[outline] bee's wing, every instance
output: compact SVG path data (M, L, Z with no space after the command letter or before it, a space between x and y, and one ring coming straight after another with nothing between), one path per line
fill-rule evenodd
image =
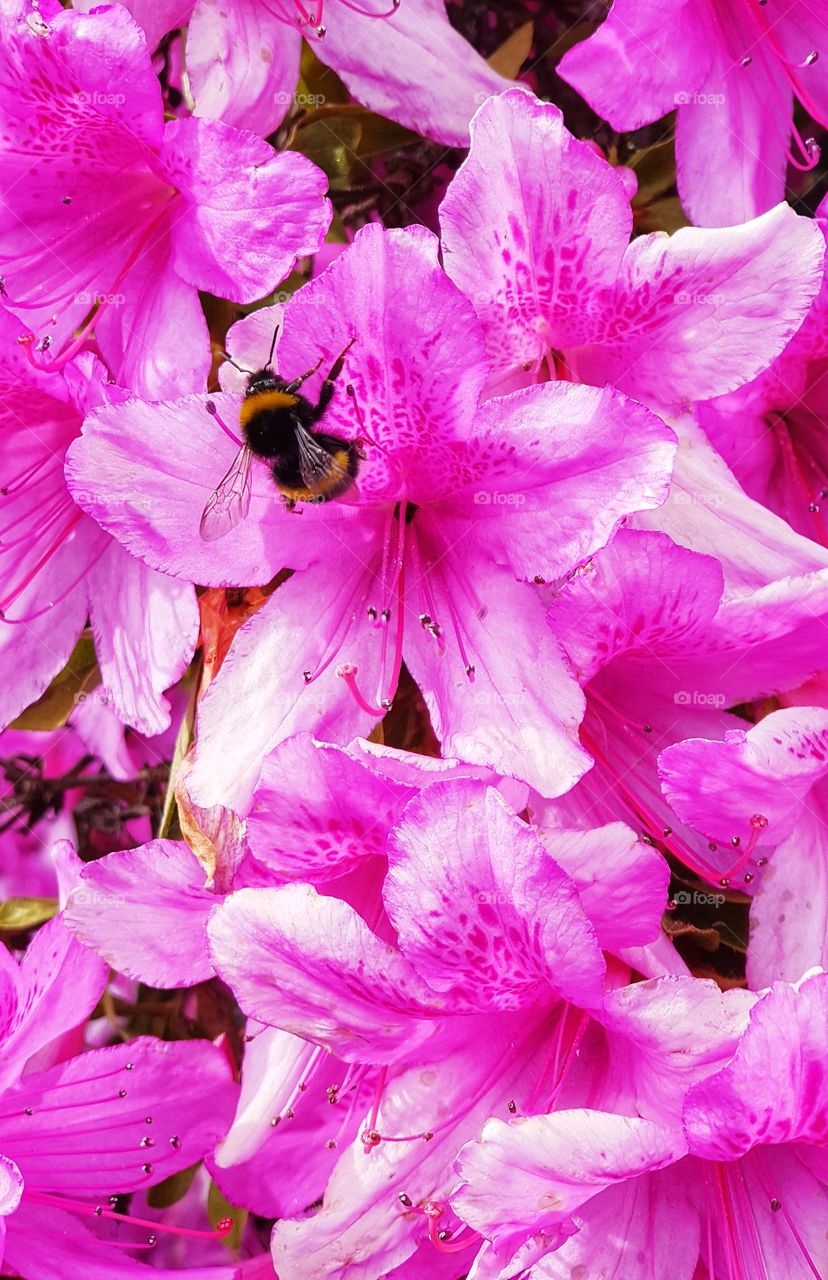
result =
M296 432L300 473L304 484L311 490L315 489L322 478L335 476L339 481L348 477L347 469L337 462L331 452L320 443L309 431L300 427Z
M208 500L202 512L199 529L202 540L211 541L219 539L231 530L248 514L251 498L251 472L252 452L244 444L237 454L228 470Z

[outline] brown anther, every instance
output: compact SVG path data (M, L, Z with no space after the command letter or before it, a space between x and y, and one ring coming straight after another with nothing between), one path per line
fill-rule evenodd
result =
M515 1100L510 1100L508 1103L508 1109L511 1114L516 1114L517 1110L517 1106Z
M400 1202L405 1208L409 1208L413 1207L413 1203L411 1199L405 1192L401 1192L398 1196Z

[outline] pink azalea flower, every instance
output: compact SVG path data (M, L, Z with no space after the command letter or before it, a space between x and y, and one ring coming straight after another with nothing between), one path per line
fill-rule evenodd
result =
M682 1106L645 1117L583 1109L527 1118L518 1123L490 1120L480 1140L464 1150L458 1167L464 1184L452 1203L465 1220L508 1253L521 1241L552 1237L566 1224L575 1230L558 1250L548 1253L529 1273L535 1280L570 1280L575 1275L599 1274L611 1280L649 1274L659 1280L725 1277L729 1280L820 1280L828 1271L828 1241L825 1234L825 1199L828 1188L828 1075L825 1068L828 1019L828 976L822 971L795 985L777 984L755 1003L729 1062L691 1082ZM700 1021L695 1037L703 1041L709 1028ZM513 1269L487 1273L513 1277Z
M162 839L110 855L86 866L64 912L68 928L120 972L155 987L187 986L207 979L215 972L207 948L206 924L213 907L230 893L246 886L273 886L301 879L348 901L377 924L382 911L379 888L386 869L386 845L390 831L408 800L434 782L452 778L481 777L496 783L490 771L451 760L434 760L357 741L345 749L316 741L308 734L300 734L280 744L265 760L244 827L225 811L213 838L218 864L210 871L186 842ZM526 787L507 780L500 785L515 809L524 807ZM646 915L647 895L637 894ZM213 819L202 816L205 828Z
M656 10L645 0L615 0L607 19L592 38L568 51L557 70L618 131L634 130L677 109L676 154L679 195L693 222L723 227L761 214L784 198L786 165L807 171L819 161L819 150L811 140L803 141L792 120L797 100L816 122L828 125L828 93L823 63L828 33L828 8L822 0L796 0L783 6L767 8L753 0L673 0Z
M752 728L728 730L721 741L694 738L664 750L658 763L663 789L675 812L710 839L737 846L767 866L760 879L750 913L749 980L756 989L778 980L793 981L812 966L828 967L828 844L825 833L828 810L828 711L818 708L793 708L772 713Z
M380 114L448 145L466 145L469 121L480 102L507 84L450 24L442 0L319 0L309 5L300 0L230 0L220 9L204 0L129 0L127 6L145 29L151 45L167 32L188 22L186 64L197 115L269 135L292 107L300 73L300 54L303 38L324 64L332 68L358 100Z
M566 790L587 764L575 737L582 698L543 622L543 606L530 583L561 577L608 540L624 514L656 505L664 499L673 451L673 435L656 417L611 390L549 384L481 403L487 369L474 310L437 265L437 241L426 231L390 232L367 226L324 273L294 295L286 309L278 356L281 370L329 369L351 339L343 381L324 422L344 440L364 435L367 455L355 487L336 502L291 514L278 504L267 469L253 465L251 513L232 537L206 543L197 535L203 507L238 450L238 440L219 428L199 399L152 406L135 402L93 414L66 463L75 499L107 529L153 566L204 583L225 584L267 580L285 564L299 570L239 633L223 666L200 705L198 746L189 785L198 802L245 806L264 755L278 741L305 728L328 740L348 740L384 715L394 696L403 659L423 690L444 753L527 779L546 795ZM224 424L237 420L241 397L226 392L213 401ZM322 371L304 385L313 399ZM168 440L181 441L171 458Z
M370 1081L374 1098L354 1097L361 1133L341 1152L318 1215L278 1225L274 1238L275 1269L298 1279L314 1276L376 1276L401 1263L425 1240L441 1250L451 1229L447 1205L455 1153L489 1115L531 1111L540 1102L551 1108L573 1074L597 1088L607 1060L599 1045L606 965L600 949L623 931L617 919L618 899L631 868L619 853L631 834L617 828L594 834L598 846L584 881L604 886L606 893L582 894L555 858L579 861L578 833L547 833L543 844L492 789L472 780L436 783L410 801L389 839L389 870L382 894L393 931L387 942L356 911L334 898L318 896L308 884L239 892L214 911L208 926L216 967L251 1018L306 1038L351 1065L338 1092L344 1096ZM632 923L628 937L657 935L664 898L652 904L646 926ZM334 1118L316 1136L338 1140ZM476 1242L452 1240L451 1253ZM315 1054L304 1079L312 1081Z
M824 420L828 414L826 373L828 369L828 273L824 274L821 289L803 324L781 354L761 376L733 393L697 406L697 418L748 494L788 521L799 532L828 547L828 535L820 508L828 494L828 451L825 444ZM828 225L828 202L824 200L816 214L824 236Z
M659 232L630 241L632 211L622 178L592 147L568 134L557 107L539 102L522 89L512 89L484 104L472 124L471 152L446 193L440 214L446 271L474 302L484 328L495 384L502 388L552 376L599 385L609 382L646 403L667 409L732 390L764 370L802 323L820 282L825 243L817 227L784 204L744 225L723 230L683 229L668 237Z
M727 708L775 693L781 684L795 684L823 667L828 584L823 570L806 577L752 585L727 599L720 561L678 545L661 533L624 530L559 592L549 610L548 623L563 644L586 695L587 707L580 738L596 763L576 788L545 808L546 821L590 827L617 817L641 828L702 877L750 886L759 867L754 840L748 845L746 834L754 809L744 813L739 829L701 840L663 800L658 778L658 752L688 736L721 736L744 725ZM734 847L732 836L745 835Z
M49 1053L50 1045L90 1015L106 984L107 967L70 936L59 918L40 929L19 966L5 949L0 949L3 1051L0 1060L0 1242L5 1270L28 1280L107 1280L182 1275L187 1280L233 1280L233 1267L172 1271L145 1268L128 1254L145 1251L163 1227L114 1210L109 1197L140 1191L197 1161L213 1148L232 1114L234 1091L227 1062L216 1048L203 1042L167 1043L147 1037L62 1060Z
M0 260L6 304L41 335L32 361L55 367L79 350L93 326L103 356L118 383L146 396L173 395L204 385L209 366L208 332L198 299L199 288L241 303L266 295L288 273L298 256L317 250L330 221L323 174L301 155L276 153L261 139L218 122L182 119L164 123L161 96L143 33L121 6L99 6L89 13L65 11L53 0L45 0L35 15L22 2L4 6L0 20L0 183L4 192L0 230Z
M198 633L198 613L193 587L162 575L130 555L77 506L67 488L63 464L68 447L79 434L83 417L93 406L121 402L127 393L109 383L100 362L87 352L68 363L60 373L45 374L31 368L16 340L21 326L8 312L0 310L0 553L0 723L6 725L41 694L69 659L80 633L90 618L103 681L94 698L111 706L122 720L149 735L160 733L170 722L169 705L162 693L181 676L192 656Z

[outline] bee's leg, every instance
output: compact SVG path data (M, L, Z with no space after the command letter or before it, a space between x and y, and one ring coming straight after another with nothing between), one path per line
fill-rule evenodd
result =
M320 417L330 403L334 392L334 383L343 370L345 357L357 340L353 336L337 358L331 368L320 389L317 407L317 411Z
M285 511L292 514L302 514L303 509L297 506L296 500L286 496L287 495L282 495L282 501Z
M307 379L317 372L321 365L324 357L320 357L316 364L304 373L291 381L284 389L289 394L295 393Z

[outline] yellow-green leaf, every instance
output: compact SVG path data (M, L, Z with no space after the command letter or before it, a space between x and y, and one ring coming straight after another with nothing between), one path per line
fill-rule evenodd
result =
M29 731L48 731L64 725L75 706L100 685L101 675L94 652L94 644L90 635L83 633L79 639L65 667L53 680L47 690L12 723L11 728Z
M170 1207L182 1199L189 1189L200 1166L200 1161L175 1173L149 1190L147 1194L147 1199L150 1206L161 1209Z
M42 897L14 897L0 902L0 932L17 932L37 927L45 923L57 914L59 907L58 899Z
M534 23L530 20L514 31L508 38L488 59L488 63L492 70L508 79L516 79L523 65L530 53L534 37Z
M248 1216L248 1211L234 1206L225 1198L217 1185L212 1181L208 1192L207 1207L208 1217L213 1228L216 1229L221 1219L232 1218L234 1223L233 1229L224 1239L224 1243L231 1251L238 1249Z

